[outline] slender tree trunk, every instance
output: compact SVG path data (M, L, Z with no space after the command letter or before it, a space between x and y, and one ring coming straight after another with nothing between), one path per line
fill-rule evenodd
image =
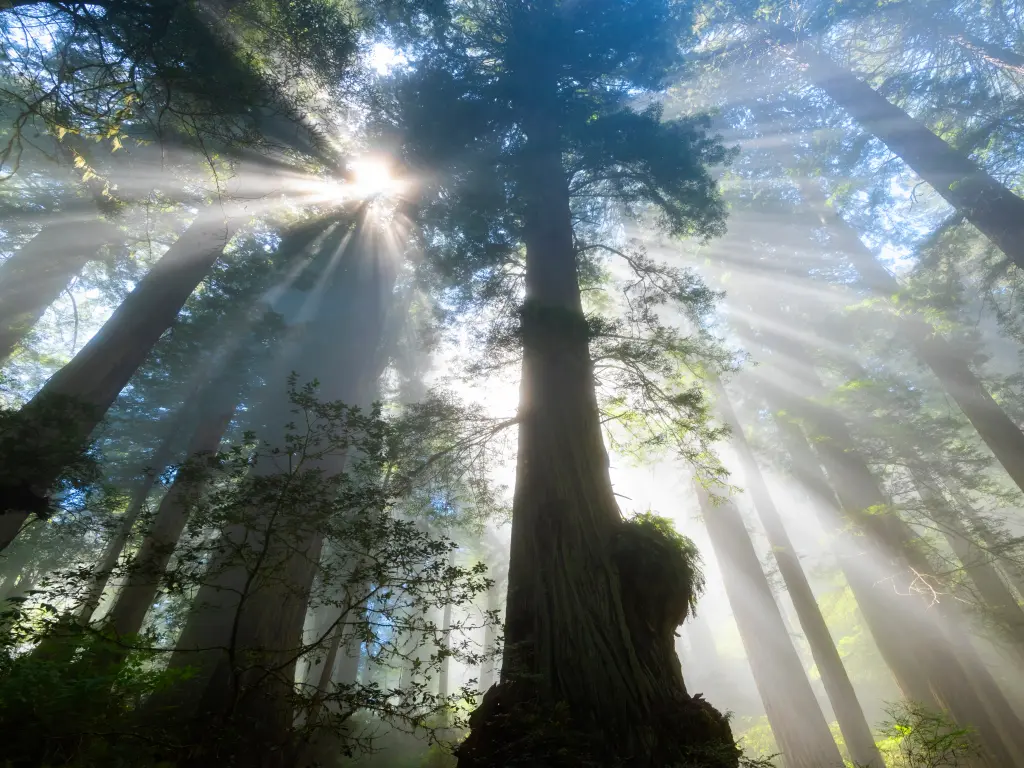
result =
M76 612L76 622L81 625L88 624L99 605L133 529L141 514L147 499L162 472L167 468L173 457L173 439L169 435L160 445L146 470L133 491L127 508L116 530L107 543L100 560L93 572L92 579Z
M690 642L690 649L695 660L701 667L710 668L714 670L721 669L721 658L716 645L714 636L705 619L701 618L703 613L690 619L685 626L684 630L688 635Z
M781 575L792 600L801 626L810 646L811 653L834 711L852 760L859 766L885 768L855 691L779 513L775 506L756 460L721 382L715 379L713 383L718 395L718 409L732 432L733 442L743 469L746 489L750 492L754 506L761 520Z
M823 528L832 539L837 559L881 654L905 697L932 707L938 706L924 670L920 668L918 656L910 650L891 618L900 612L888 594L880 595L880 586L863 553L840 546L849 543L842 519L841 509L810 445L797 424L778 414L786 409L769 398L777 413L775 421L784 446L792 461L795 477L810 493Z
M933 511L937 516L936 523L942 526L942 533L977 590L985 609L996 623L999 629L1012 643L1016 654L1024 653L1024 614L1010 590L992 564L989 557L973 540L940 490L923 471L915 468L911 470L915 487L922 500L930 504Z
M31 512L44 510L46 493L87 444L88 438L163 333L173 324L182 307L215 262L234 233L233 224L226 224L217 214L204 213L195 221L131 292L96 335L63 368L53 375L40 391L21 411L21 427L2 437L0 454L10 467L0 477L0 551L12 541Z
M1004 574L1008 582L1016 589L1019 594L1024 595L1024 570L1018 560L1008 557L1003 553L1006 547L992 529L990 525L974 507L970 500L962 490L954 486L949 488L951 496L954 500L959 511L970 524L971 529L981 540L984 544L986 554L997 562L1000 572Z
M51 304L56 300L87 262L95 258L102 247L118 237L118 229L103 220L94 219L86 221L69 221L50 225L44 229L0 266L0 364L6 360Z
M982 439L1018 487L1024 490L1024 433L991 396L981 381L971 369L968 360L958 351L925 320L915 315L897 314L898 332L904 337L920 360L931 369L943 388L954 400L973 425ZM887 299L901 293L901 285L879 262L855 232L838 215L826 216L823 195L808 183L803 183L800 191L823 225L836 234L867 288L878 296Z
M612 489L601 428L578 279L567 181L562 164L557 109L546 103L530 103L523 126L528 139L521 166L526 254L526 300L522 310L523 359L519 415L520 422L506 614L506 633L501 684L491 689L471 719L471 733L459 748L459 768L498 765L523 748L521 740L530 738L528 709L541 718L551 717L559 703L569 719L532 753L539 765L556 757L577 735L596 760L611 762L617 755L638 768L665 765L706 752L708 766L737 764L728 723L709 704L687 695L674 645L674 630L686 615L652 593L646 567L657 568L656 558L626 563L613 550L625 529ZM542 82L537 85L538 102L544 102Z
M449 708L445 702L451 693L451 658L449 654L452 646L451 637L452 611L452 605L448 602L444 608L442 620L442 652L445 654L442 659L439 677L438 694L443 706L443 723L446 728L451 718Z
M187 453L188 459L194 465L182 467L160 504L153 522L132 562L125 580L105 620L106 625L118 636L129 636L140 632L145 617L155 598L168 563L187 523L192 504L197 493L201 493L205 474L198 465L205 461L218 450L222 438L236 410L237 394L234 387L225 386L206 407L192 437Z
M865 554L879 558L875 565L889 583L887 588L903 598L884 621L890 621L893 615L903 615L906 627L917 624L917 629L909 634L932 640L914 651L921 663L933 694L958 722L977 727L986 748L999 765L1013 764L1012 751L1024 752L1016 743L1021 737L1020 725L1004 696L956 623L949 620L938 621L927 600L931 569L917 548L914 535L898 517L884 510L889 506L869 469L857 453L853 440L839 417L828 409L773 387L774 393L789 411L809 424L816 437L815 446L845 514L865 536L870 548ZM798 380L823 394L820 383L805 352L794 342L772 337L774 347L786 355ZM866 609L865 617L872 622Z
M713 507L705 489L695 482L703 516L752 672L773 733L788 768L825 768L844 764L789 634L738 509L729 499Z
M935 135L924 125L893 104L851 72L838 66L807 43L801 43L791 31L773 25L769 35L804 65L806 78L823 90L858 122L882 141L941 196L987 237L1015 264L1024 267L1024 201L966 156Z
M497 682L497 666L494 659L488 658L483 661L481 665L478 683L478 688L484 693ZM484 636L484 653L493 653L498 640L500 629L499 625L489 624L485 627ZM500 611L501 606L497 583L488 590L486 609L488 613Z
M1019 75L1024 74L1024 55L997 45L988 42L976 36L957 28L953 25L949 25L945 30L963 47L978 54L989 62L1001 68L1009 70Z

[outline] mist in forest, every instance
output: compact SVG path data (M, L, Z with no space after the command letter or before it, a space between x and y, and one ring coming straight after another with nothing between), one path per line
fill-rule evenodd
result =
M5 0L0 7L0 764L14 768L333 768L883 768L1024 767L1024 256L1024 6L1016 0L724 0L439 0L430 4L367 0Z

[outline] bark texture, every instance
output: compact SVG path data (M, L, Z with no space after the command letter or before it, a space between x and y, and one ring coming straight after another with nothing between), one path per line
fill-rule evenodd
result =
M19 414L19 426L4 436L0 449L5 469L0 475L0 551L10 543L31 513L45 514L48 508L47 493L68 465L77 460L93 431L160 337L173 324L182 307L219 256L234 233L233 225L212 213L201 214L131 292L94 337L71 360L53 376Z
M791 598L802 628L852 759L857 765L873 768L884 768L884 764L856 693L782 520L763 478L756 459L748 443L723 386L716 379L714 383L718 397L717 407L724 421L732 429L732 441L743 469L745 485L764 528L780 573Z
M674 631L686 614L686 595L650 595L666 562L657 551L629 559L615 557L625 527L612 491L601 430L576 265L567 180L562 165L557 107L537 103L524 124L528 140L522 166L526 255L526 300L522 312L523 363L519 413L520 427L506 611L506 635L501 684L490 689L471 719L471 733L459 748L459 768L494 768L525 763L553 767L583 764L646 766L736 766L737 756L727 721L704 700L687 695L674 645Z

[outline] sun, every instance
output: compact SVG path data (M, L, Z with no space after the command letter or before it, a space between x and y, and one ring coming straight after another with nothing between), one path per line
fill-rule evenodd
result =
M348 165L351 175L351 193L356 197L365 199L375 197L390 196L398 192L401 187L401 181L392 175L390 164L381 158L369 157L351 161Z

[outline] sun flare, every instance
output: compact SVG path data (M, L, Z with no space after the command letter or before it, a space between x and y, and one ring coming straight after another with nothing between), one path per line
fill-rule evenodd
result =
M351 184L350 193L359 198L367 198L393 195L401 189L401 181L393 175L390 165L385 161L379 158L364 158L350 163L349 168L351 172Z

